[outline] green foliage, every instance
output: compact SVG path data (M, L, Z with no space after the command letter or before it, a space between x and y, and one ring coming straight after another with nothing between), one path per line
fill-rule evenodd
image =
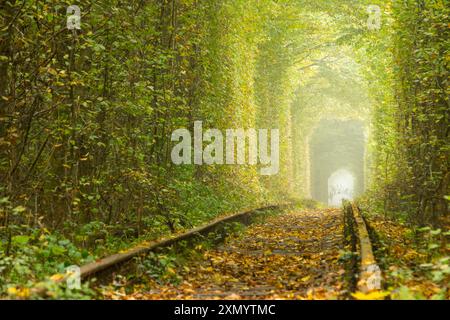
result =
M93 293L88 290L88 284L84 285L83 290L71 290L65 287L65 283L57 284L50 280L48 277L53 274L64 274L67 267L71 265L81 265L93 261L93 257L86 250L78 248L71 242L60 235L34 229L30 229L27 235L19 235L11 237L10 243L2 243L0 247L0 292L7 292L11 297L28 298L30 297L39 298L43 297L34 291L39 288L39 292L45 292L49 298L81 298L85 295L89 296ZM17 283L21 286L16 288Z
M173 256L150 253L139 266L139 268L142 268L146 276L147 276L156 280L154 281L163 282L177 283L181 280L176 273L177 263L177 257Z
M257 58L266 25L281 7L256 1L157 1L122 4L118 2L82 0L77 3L81 10L81 30L66 30L66 7L73 3L48 0L34 2L8 2L1 6L0 53L0 171L0 231L1 247L8 266L2 279L7 283L24 283L28 279L55 272L62 262L81 263L89 256L101 256L124 248L143 239L152 239L206 222L219 214L279 199L287 195L283 192L269 192L259 181L256 167L177 167L172 164L170 157L172 130L182 127L190 128L195 120L201 120L212 128L255 127L257 111L253 81L256 72ZM8 265L17 260L23 276ZM78 256L73 252L72 246L78 248ZM67 240L70 244L58 243Z
M379 105L375 110L374 118L373 155L374 162L373 171L374 180L373 187L375 192L372 196L381 200L380 205L385 214L403 212L407 215L410 222L417 224L443 224L448 212L448 205L444 199L448 193L450 180L448 152L449 100L448 90L449 72L449 30L448 25L449 7L446 1L434 0L432 1L393 1L386 4L385 9L389 17L389 28L385 28L376 38L372 45L371 70L377 89L372 95ZM386 52L386 41L381 42L383 38L389 39L390 51Z
M391 299L437 299L441 300L448 299L448 285L450 278L450 259L448 255L448 247L449 233L429 227L411 229L399 224L377 216L373 216L368 218L371 226L377 233L377 243L375 249L375 253L380 264L385 270L385 279L386 285L391 294Z
M119 2L82 0L77 2L82 14L80 30L66 30L66 11L69 1L43 0L39 1L8 1L0 6L0 207L1 292L16 284L28 285L71 264L80 264L127 247L142 240L150 240L201 224L220 214L263 204L310 196L309 136L321 118L357 119L365 123L370 141L366 162L374 206L396 216L404 216L416 224L444 224L447 215L450 174L448 170L448 121L449 7L444 0L418 1L345 1L171 0ZM280 175L260 178L257 166L174 166L170 159L172 131L182 127L190 129L198 119L211 128L280 128ZM383 8L383 27L378 33L366 29L366 5L376 3ZM435 251L434 242L428 248Z

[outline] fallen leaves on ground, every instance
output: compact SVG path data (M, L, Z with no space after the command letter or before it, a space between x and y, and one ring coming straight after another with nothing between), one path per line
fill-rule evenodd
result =
M222 245L215 249L205 251L200 260L189 262L176 270L172 269L182 280L178 285L172 284L161 285L156 281L152 281L148 284L149 290L135 289L134 293L127 295L122 292L105 292L105 298L116 299L284 299L336 299L343 298L345 291L343 276L345 272L338 260L343 240L343 219L341 211L334 209L295 211L268 218L264 222L252 225L238 237L231 237Z

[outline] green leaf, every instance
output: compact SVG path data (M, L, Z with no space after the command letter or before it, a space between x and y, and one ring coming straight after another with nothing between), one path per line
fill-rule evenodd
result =
M30 238L29 236L23 235L20 235L12 237L12 241L14 244L23 245L27 244L29 242Z
M402 300L414 300L416 299L415 295L411 292L409 288L405 286L403 286L399 288L398 292L395 296L395 299Z
M14 214L19 214L27 210L26 209L24 206L18 206L14 208L13 211Z
M66 252L66 249L64 247L58 246L52 246L51 249L52 254L57 255L61 255Z
M434 243L430 243L428 247L429 250L433 250L438 248L440 247L439 244Z
M441 229L437 229L435 230L431 230L430 234L434 236L439 235L441 233Z
M442 281L444 278L444 273L441 271L434 271L432 272L433 280L433 281L438 282Z

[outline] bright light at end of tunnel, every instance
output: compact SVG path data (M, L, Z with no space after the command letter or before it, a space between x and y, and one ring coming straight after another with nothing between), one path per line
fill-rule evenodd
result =
M343 199L351 200L353 199L354 189L354 183L355 179L353 175L349 171L345 169L341 169L336 171L329 177L328 182L328 205L330 206L337 207L341 206Z

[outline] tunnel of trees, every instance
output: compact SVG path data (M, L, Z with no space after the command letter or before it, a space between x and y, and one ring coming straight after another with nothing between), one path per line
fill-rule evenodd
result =
M449 168L449 6L446 0L359 1L325 0L153 0L135 1L85 0L75 1L81 10L81 29L68 30L66 26L68 1L0 1L0 292L15 284L26 284L62 269L66 265L83 263L128 247L137 241L153 239L206 222L225 212L235 212L245 208L309 197L328 203L327 181L338 169L346 169L355 176L355 196L363 196L370 210L394 218L403 218L409 226L441 226L448 222ZM263 128L280 130L280 170L278 175L260 176L258 166L194 165L176 166L171 161L171 133L178 128L191 128L200 119L206 128ZM379 29L368 28L368 5L381 6L381 25Z

